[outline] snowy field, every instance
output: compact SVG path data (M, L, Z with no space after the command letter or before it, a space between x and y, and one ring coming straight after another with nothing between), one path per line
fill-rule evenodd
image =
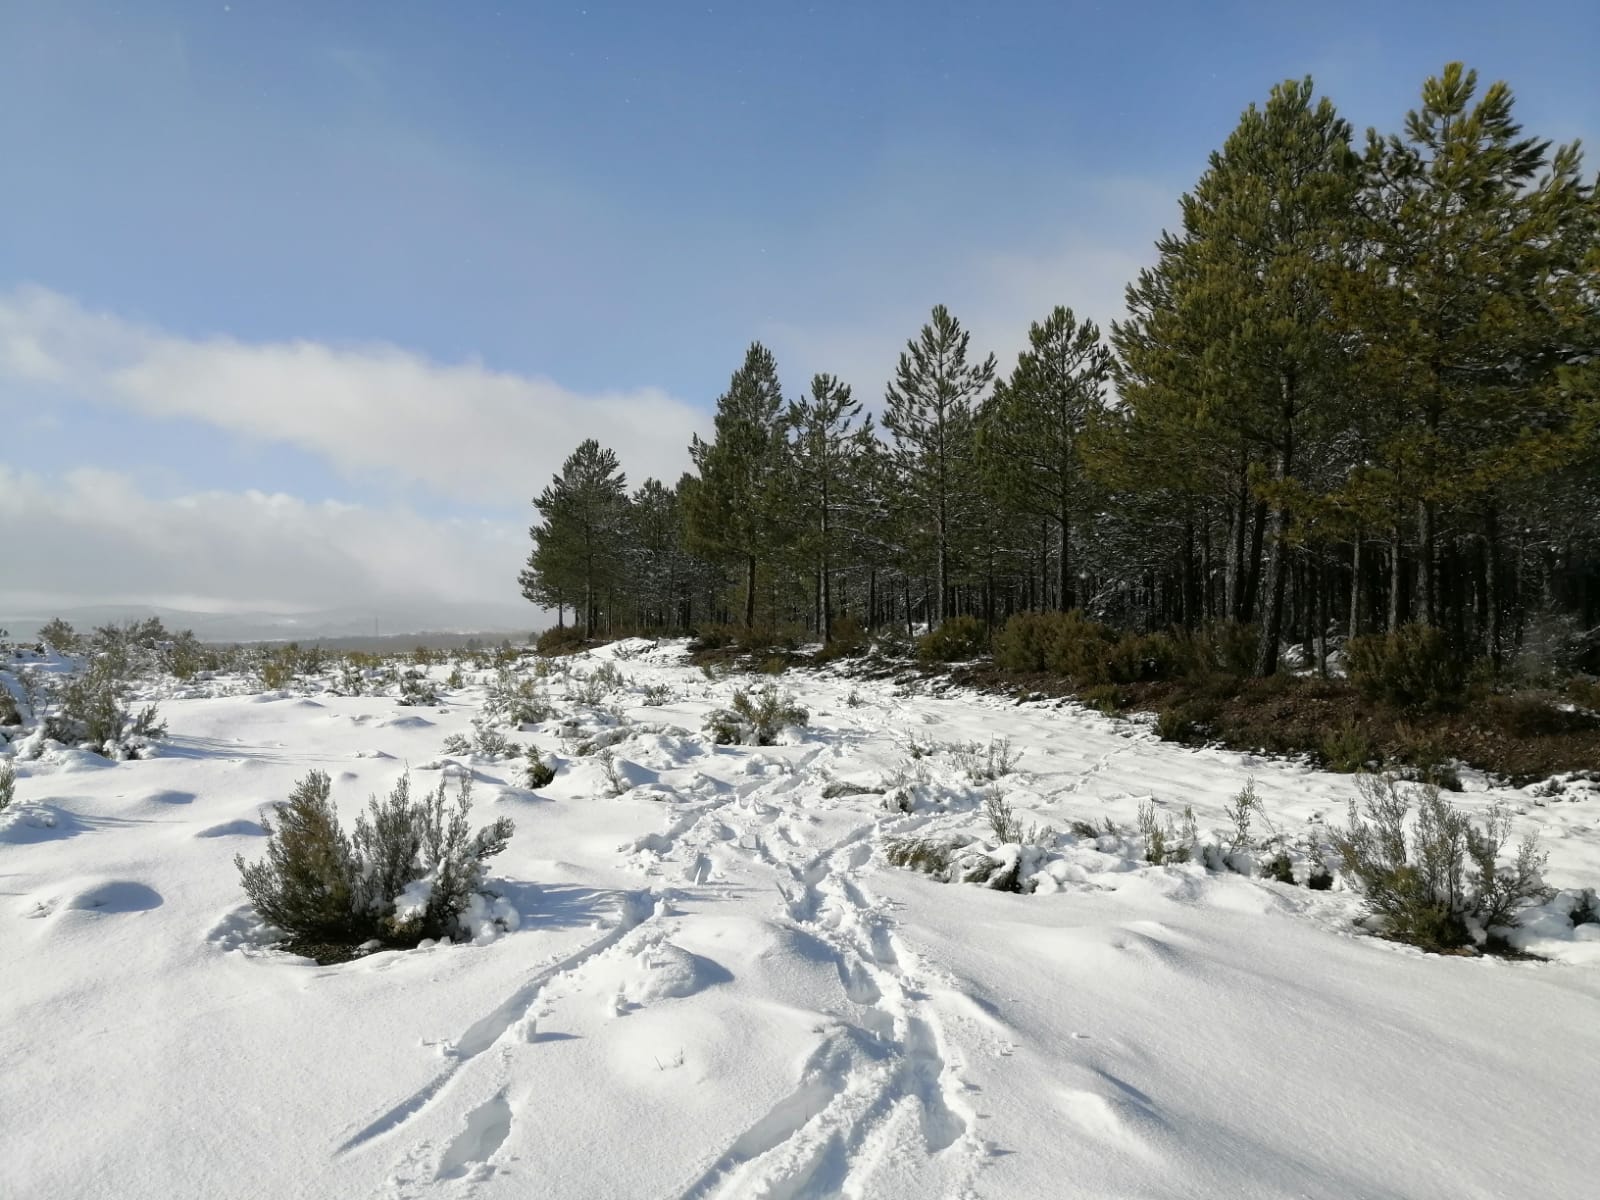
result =
M1141 804L1177 817L1191 804L1203 839L1226 826L1223 808L1253 775L1265 818L1292 848L1315 844L1323 822L1342 823L1352 777L1161 742L1147 728L1082 709L815 672L776 679L811 715L770 747L715 746L705 716L758 677L709 678L682 662L682 645L634 642L578 656L542 682L556 715L507 736L538 747L559 770L548 788L524 789L521 759L442 755L449 734L471 734L493 672L481 672L426 709L325 691L248 695L224 681L167 692L160 702L171 732L151 759L115 764L69 749L17 764L17 801L0 821L0 1191L16 1198L331 1197L1340 1197L1592 1197L1600 1195L1600 925L1574 926L1544 909L1518 939L1548 961L1424 955L1358 929L1359 898L1190 865L1145 865L1135 826ZM262 855L258 813L314 767L329 772L345 822L409 768L418 785L470 771L479 822L510 814L518 830L491 873L517 928L470 943L379 953L331 967L264 948L232 859ZM909 834L993 839L982 811L986 786L1054 834L1021 864L1030 895L941 882L887 864L884 841ZM1554 889L1600 883L1600 790L1492 791L1468 771L1460 805L1474 813L1501 798L1543 839ZM990 744L1007 737L1015 764L990 784L980 778ZM609 660L624 678L615 688L584 683Z

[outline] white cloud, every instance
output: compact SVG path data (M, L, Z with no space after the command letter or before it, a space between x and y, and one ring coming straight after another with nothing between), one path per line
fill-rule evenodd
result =
M0 610L18 614L86 604L152 604L206 611L297 611L401 604L436 611L476 605L475 611L502 613L517 602L516 574L526 551L526 531L494 522L429 519L403 507L379 508L331 502L314 503L281 494L213 491L160 499L144 493L125 474L79 469L54 480L0 465L0 547L4 547Z
M704 414L657 389L582 394L545 379L489 369L478 363L442 364L391 345L334 346L310 340L252 344L229 337L182 338L111 315L88 311L71 299L46 289L27 287L0 294L0 377L70 392L96 403L115 405L150 418L196 420L258 441L287 444L320 456L351 477L382 477L420 483L442 497L491 505L526 504L575 445L593 435L616 450L634 485L651 474L673 482L687 465L686 446Z

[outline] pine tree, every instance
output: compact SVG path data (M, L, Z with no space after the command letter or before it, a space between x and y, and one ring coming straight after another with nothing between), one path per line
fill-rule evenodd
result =
M785 498L783 485L785 461L784 406L773 354L759 343L751 344L742 366L733 374L727 391L717 401L714 439L708 443L695 436L689 451L698 477L685 496L685 530L692 548L716 560L744 568L744 622L747 630L755 625L758 567L773 560L787 532L779 518Z
M951 551L959 542L976 486L973 467L976 404L994 379L995 361L992 354L978 364L968 364L970 335L943 305L936 305L918 337L909 341L899 360L894 381L887 388L883 425L893 437L892 456L906 503L914 508L929 542L934 569L934 591L929 619L936 626L944 621L949 600Z
M820 629L825 643L831 642L834 609L833 580L841 515L857 508L863 484L863 465L867 442L873 437L871 416L856 427L863 405L852 399L851 388L827 373L814 376L809 394L790 406L787 417L792 433L790 459L795 477L795 507L807 533L804 540L812 552L818 578Z
M1074 606L1071 543L1076 514L1088 503L1089 488L1080 454L1083 435L1104 404L1105 388L1111 369L1111 357L1094 322L1078 322L1069 308L1057 306L1043 322L1030 325L1028 349L1022 352L1009 379L998 383L979 421L979 449L985 475L994 482L999 498L1015 510L1055 523L1059 540L1057 606L1064 611Z
M627 512L626 480L613 451L588 438L565 460L562 470L534 502L544 521L529 531L536 544L522 576L523 594L536 602L580 602L583 628L587 637L594 635L601 594L620 581Z
M1483 497L1511 475L1556 468L1580 444L1593 399L1562 385L1560 370L1596 352L1594 263L1595 189L1582 183L1576 144L1550 152L1550 142L1522 136L1509 87L1497 81L1475 102L1477 74L1454 62L1422 86L1422 107L1407 114L1404 136L1367 132L1361 235L1370 249L1361 269L1347 275L1341 297L1344 317L1363 334L1365 386L1384 397L1394 424L1379 451L1395 495L1416 504L1416 618L1427 623L1438 621L1441 518Z

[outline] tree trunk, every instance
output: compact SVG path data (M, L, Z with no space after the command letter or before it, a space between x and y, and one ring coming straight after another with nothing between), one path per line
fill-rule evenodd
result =
M1392 530L1390 545L1390 589L1388 599L1388 615L1387 624L1388 632L1392 634L1398 630L1401 620L1404 591L1403 552L1402 530L1397 523Z
M1437 612L1437 568L1435 560L1436 550L1436 506L1430 500L1418 501L1418 529L1419 537L1416 586L1417 598L1416 619L1430 626L1436 624Z
M1488 651L1496 670L1502 665L1502 615L1500 534L1497 507L1491 502L1486 514L1485 555L1485 595L1486 637Z
M1277 669L1285 583L1285 555L1289 513L1280 498L1272 510L1272 535L1266 574L1264 608L1254 672L1257 677L1270 677ZM1293 466L1293 420L1296 404L1296 381L1292 372L1284 372L1280 377L1282 404L1282 443L1275 463L1274 478L1280 484L1288 478ZM1262 531L1258 523L1257 539Z
M746 566L745 627L747 631L754 629L756 598L757 572L757 560L754 554L747 554Z
M1352 570L1349 619L1347 627L1347 637L1359 637L1362 630L1362 536L1359 528L1353 537L1351 558Z

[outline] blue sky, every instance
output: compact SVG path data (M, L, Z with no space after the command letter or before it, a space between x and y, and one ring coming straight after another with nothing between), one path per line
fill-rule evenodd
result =
M1357 127L1397 128L1425 76L1456 57L1514 85L1525 125L1558 141L1600 131L1600 19L1592 0L1517 5L1466 3L843 4L33 3L0 0L0 155L7 187L0 242L0 441L0 534L20 538L31 505L54 514L43 558L0 579L0 611L77 597L182 599L215 606L319 604L411 586L451 602L512 600L531 495L586 432L617 444L633 481L683 468L682 448L753 337L773 345L788 389L827 369L876 400L900 344L942 300L1005 360L1033 319L1060 301L1105 321L1118 315L1121 288L1244 107L1280 79L1310 74ZM230 508L263 548L316 536L370 538L381 519L410 530L410 571L328 570L342 542L232 579L176 563L172 545L207 546L203 514ZM152 535L138 569L112 556L103 575L54 571L52 544L106 534L107 503L176 532ZM440 557L460 578L448 588L419 580ZM291 537L281 521L291 509L306 526Z

